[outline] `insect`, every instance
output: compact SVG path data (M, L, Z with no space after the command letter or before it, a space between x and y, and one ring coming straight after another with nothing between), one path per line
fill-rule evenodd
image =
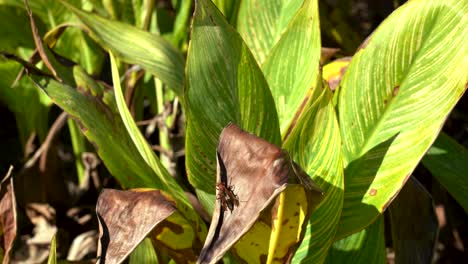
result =
M217 199L220 200L222 208L225 211L229 209L231 213L233 213L232 212L236 206L239 206L239 199L237 195L234 192L232 185L227 185L227 186L223 183L222 182L216 184L216 189L218 190Z

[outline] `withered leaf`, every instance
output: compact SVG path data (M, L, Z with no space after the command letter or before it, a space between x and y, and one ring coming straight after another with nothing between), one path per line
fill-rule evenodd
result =
M16 218L17 220L16 206L16 202L13 185L13 180L10 176L14 167L10 166L9 170L4 179L0 183L0 246L3 246L4 250L4 254L3 263L5 264L10 263L10 255L13 244L14 239L16 238L17 229Z
M207 239L198 260L199 263L216 263L257 221L262 211L268 207L274 212L277 208L269 207L274 199L286 188L288 184L301 185L308 194L308 197L321 198L322 192L312 181L307 174L300 169L290 158L289 154L277 146L253 135L243 131L234 124L230 124L221 132L217 153L217 200ZM313 207L312 202L308 207Z
M146 237L150 234L153 229L165 219L174 213L176 209L175 204L169 200L159 190L132 190L124 191L104 189L99 197L96 210L98 215L100 236L99 238L98 253L99 263L121 263L138 245Z

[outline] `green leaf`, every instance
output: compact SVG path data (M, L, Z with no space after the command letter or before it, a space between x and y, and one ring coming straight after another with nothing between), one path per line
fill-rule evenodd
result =
M207 230L188 201L182 189L161 165L154 153L149 153L147 144L134 123L124 105L118 80L118 73L113 64L113 78L117 79L115 91L119 93L117 101L112 91L106 90L89 76L78 66L74 67L74 76L78 88L74 89L67 85L53 80L45 80L41 86L50 96L54 101L58 105L78 121L82 128L83 132L90 142L95 145L99 155L111 173L124 187L131 188L143 187L163 190L170 194L177 203L178 210L192 223L195 230L202 238ZM118 105L122 114L118 113Z
M171 194L178 203L177 205L179 210L189 219L198 225L200 220L193 209L188 199L180 185L179 186L174 177L172 177L160 161L138 128L127 107L125 101L120 83L120 78L114 55L110 51L109 55L111 60L112 77L113 81L115 94L115 99L117 107L123 122L128 133L139 153L146 163L160 179L164 186L159 188Z
M292 19L279 40L270 51L262 67L264 73L274 97L282 134L287 133L288 128L293 120L299 116L317 82L319 75L319 63L321 51L319 21L317 0L306 0L303 5Z
M31 33L31 28L30 24L28 20L26 11L22 8L12 6L4 5L0 5L0 23L3 25L0 28L0 36L5 36L0 39L0 50L3 51L13 52L19 47L23 47L31 49L35 48L34 40ZM43 23L40 23L41 29L43 29Z
M431 173L449 192L465 210L465 212L468 212L468 181L466 174L468 171L468 150L444 133L442 132L422 160L423 165L428 168Z
M374 223L365 229L357 233L335 242L329 253L326 263L332 264L333 263L376 263L386 263L386 255L384 229L384 222L383 217L379 217Z
M468 10L468 2L451 0L439 1L429 1L413 0L404 5L388 17L355 55L341 82L338 104L339 119L343 144L343 151L345 163L345 199L338 231L336 237L340 238L361 230L374 221L396 195L437 136L447 116L466 89L468 74L466 59L468 48L465 37L468 33L468 17L464 15Z
M105 48L113 52L126 63L133 64L138 64L146 70L164 82L180 96L182 95L182 90L184 79L184 59L182 55L178 50L162 37L158 36L121 22L108 20L99 16L82 11L65 2L63 2L81 21L92 37Z
M239 8L239 12L237 24L238 30L241 35L252 52L258 63L262 65L273 47L274 47L287 27L293 17L304 1L267 0L242 0Z
M77 65L74 69L74 75L77 85L76 89L54 80L46 80L39 84L55 103L65 111L72 117L76 119L84 134L95 147L99 155L112 175L120 182L123 187L128 188L146 187L159 188L163 187L160 179L147 164L136 148L121 119L118 113L113 91L105 88L97 83L80 68ZM114 140L118 138L118 145Z
M190 19L191 13L192 1L185 1L181 0L183 1L179 1L179 4L176 17L174 23L174 29L172 33L172 39L173 43L176 47L180 47L184 44L187 44L186 41L188 38L188 26Z
M307 227L305 236L293 259L293 263L322 263L325 259L328 253L328 249L332 245L340 216L343 202L344 185L343 178L343 168L340 148L341 144L338 122L332 102L332 94L328 87L325 87L320 97L310 101L288 138L284 144L285 149L289 151L294 160L312 177L313 181L321 187L325 196L323 200L311 215Z
M211 2L213 2L226 18L226 19L231 25L235 25L236 23L239 7L242 2L243 1L231 0L214 0Z
M215 194L216 156L216 149L221 131L229 122L235 123L243 129L277 145L281 142L276 111L274 107L274 102L265 79L255 60L237 32L229 25L222 15L210 1L200 0L196 6L195 14L192 24L192 39L189 47L187 63L187 85L185 93L187 118L186 153L187 170L189 179L196 189L211 194Z
M49 255L48 259L47 264L55 264L57 263L56 248L56 234L55 234L52 239L50 246Z
M157 257L155 250L153 247L152 243L150 238L146 238L137 247L131 254L129 257L129 263L132 264L138 264L142 263L155 264L159 263Z

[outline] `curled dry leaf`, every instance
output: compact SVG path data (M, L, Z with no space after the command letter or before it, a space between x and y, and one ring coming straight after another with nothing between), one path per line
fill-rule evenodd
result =
M158 190L136 189L124 191L105 189L99 197L97 205L97 211L100 232L99 236L98 253L99 263L122 263L137 246L147 237L151 237L155 246L164 251L178 263L194 263L198 254L193 251L197 247L193 245L201 242L196 241L196 236L190 224L176 210L176 204L162 192Z
M273 223L277 216L278 206L283 206L280 201L271 207L273 200L289 185L294 186L301 185L307 197L304 202L309 205L304 221L314 206L312 200L319 202L322 192L311 180L308 175L299 168L290 158L289 154L277 146L253 135L243 131L234 124L229 124L221 133L217 154L217 200L208 236L198 261L200 263L215 263L245 234L251 229L259 218L262 211L266 208L271 208L271 221L262 221L262 223L268 222ZM234 254L239 256L240 251Z
M16 218L17 220L16 206L16 202L13 185L13 180L10 176L13 169L12 165L4 179L0 183L0 245L3 246L4 252L3 264L10 263L10 255L14 240L16 236L17 231Z

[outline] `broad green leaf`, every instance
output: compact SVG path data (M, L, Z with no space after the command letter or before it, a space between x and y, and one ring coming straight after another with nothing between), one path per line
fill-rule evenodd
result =
M337 236L338 239L361 230L374 221L398 192L437 136L448 114L464 92L468 81L467 46L465 37L468 33L468 2L455 0L435 1L413 0L404 5L387 18L355 55L341 82L338 104L339 119L343 144L343 151L345 163L345 199Z
M279 40L293 17L304 1L292 0L243 0L240 5L237 23L238 30L249 48L250 48L259 65L263 64L271 50Z
M317 0L306 0L291 21L279 40L269 53L262 67L264 73L275 101L279 119L281 132L284 136L293 120L299 116L308 99L308 95L315 87L318 78L320 54L320 33L319 26Z
M138 264L142 263L155 264L159 263L157 257L155 250L152 244L151 240L152 239L146 238L141 243L131 254L129 257L129 263L132 264Z
M184 59L182 55L178 50L162 37L158 36L121 22L109 20L87 12L82 11L64 2L63 2L81 21L91 37L99 43L105 48L111 50L126 63L134 64L138 64L153 75L160 79L176 92L177 95L182 95L182 90L184 79Z
M330 264L353 263L371 263L375 264L382 263L382 264L386 263L386 255L384 229L384 221L383 217L379 217L375 222L365 229L359 232L349 236L341 240L335 242L329 252L326 263Z
M235 123L243 129L277 145L281 142L276 111L274 107L274 102L265 79L255 60L237 32L227 22L222 15L210 1L202 0L197 2L192 26L192 38L189 48L187 62L187 78L185 95L187 116L186 154L187 172L190 181L198 191L215 194L216 156L216 149L221 131L229 122ZM213 196L211 203L215 201Z
M56 234L55 234L52 239L50 246L49 254L47 264L55 264L57 263L56 248Z
M293 263L320 263L325 260L329 248L335 240L334 238L341 212L344 189L342 160L340 148L341 143L337 119L332 102L332 93L326 86L320 97L312 99L305 108L304 113L299 119L291 133L284 144L285 149L289 151L294 160L310 175L315 183L321 187L324 193L324 198L311 215L307 227L305 236L293 259Z
M468 171L468 150L444 133L442 132L422 160L423 165L428 168L431 173L449 192L465 210L465 212L468 212L468 180L466 176Z
M110 51L109 55L111 60L112 77L114 86L116 104L121 118L129 135L141 156L145 162L154 172L160 179L163 184L160 188L170 193L177 202L178 210L197 225L195 228L198 228L200 218L196 214L186 196L183 189L169 173L151 148L134 121L126 105L122 90L120 83L120 78L114 55ZM200 233L204 233L201 229Z

